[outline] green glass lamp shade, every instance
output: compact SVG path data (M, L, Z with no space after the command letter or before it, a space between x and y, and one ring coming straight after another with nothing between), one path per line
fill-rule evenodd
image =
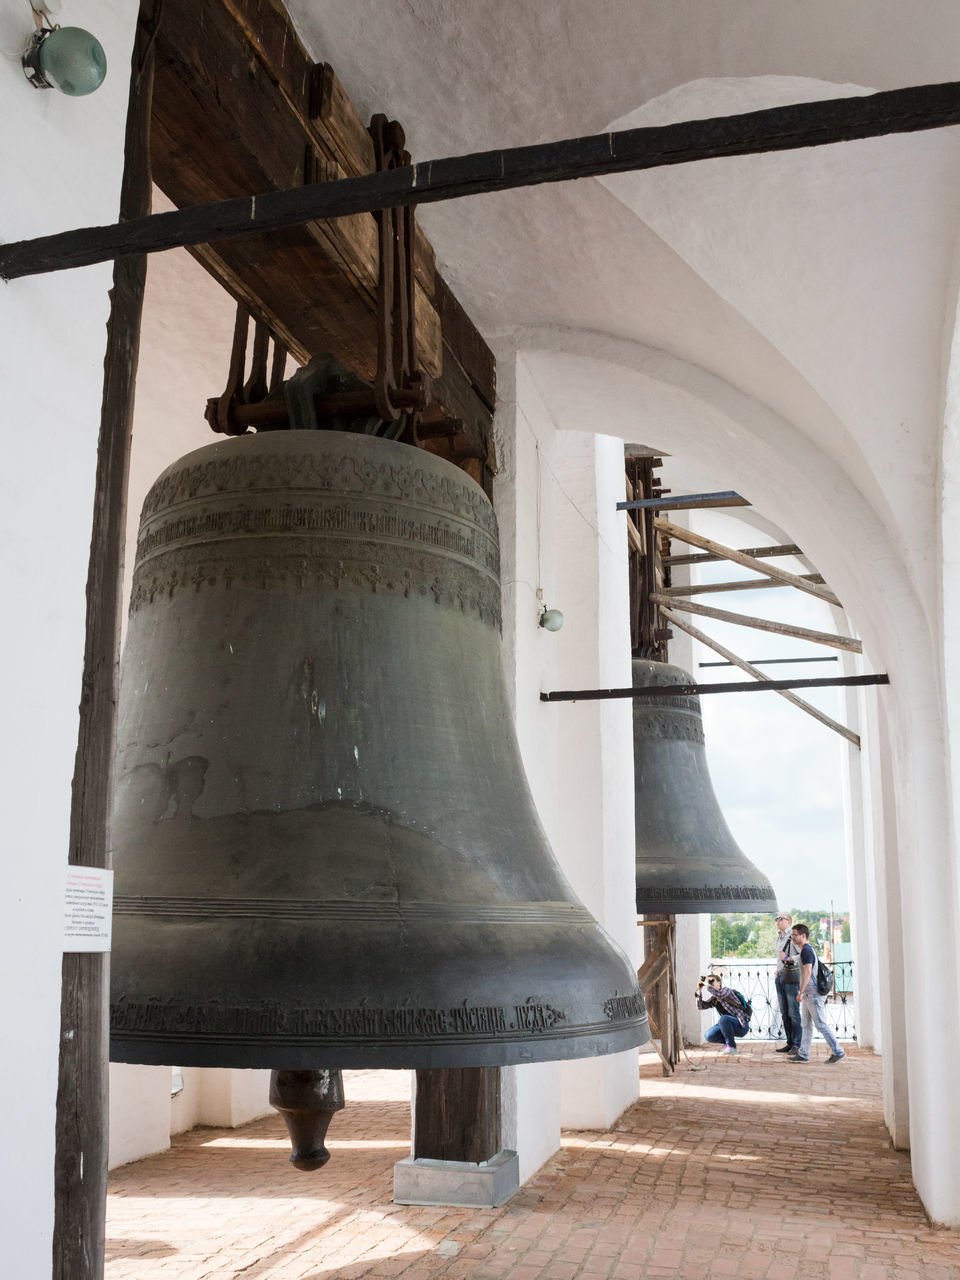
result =
M37 40L25 58L29 57L42 83L39 87L53 87L70 96L82 96L93 92L100 86L106 76L106 58L102 46L92 34L78 27L57 27ZM37 78L31 77L36 85Z

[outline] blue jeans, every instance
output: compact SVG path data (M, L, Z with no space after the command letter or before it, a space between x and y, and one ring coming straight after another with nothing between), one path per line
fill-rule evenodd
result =
M747 1034L748 1027L742 1027L737 1018L726 1014L720 1014L718 1022L705 1033L705 1040L709 1043L725 1043L728 1047L735 1048L735 1038L740 1038Z
M801 1015L797 999L799 987L799 983L784 983L779 976L775 980L775 988L778 1000L783 1026L784 1034L789 1047L799 1048L802 1038Z
M815 980L811 980L803 997L799 1002L801 1013L802 1039L798 1049L798 1056L803 1059L809 1059L815 1023L830 1049L832 1054L843 1056L843 1052L825 1016L824 998L816 989Z

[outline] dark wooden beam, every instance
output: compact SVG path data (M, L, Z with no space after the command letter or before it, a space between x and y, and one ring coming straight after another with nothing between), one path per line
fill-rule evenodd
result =
M386 208L429 203L534 185L725 157L820 146L892 134L940 128L960 123L960 83L952 82L754 111L736 116L658 126L428 161L386 172L223 200L114 226L85 228L0 247L0 277L7 279L105 261L126 253L150 252L303 226L317 219L339 218Z
M109 867L109 815L111 799L119 657L127 479L146 258L140 255L115 261L104 365L104 378L87 587L86 637L79 711L80 725L73 783L69 859L71 866ZM109 957L103 953L65 953L63 959L54 1177L55 1199L52 1270L53 1280L103 1280L108 1144L108 1013ZM120 218L138 217L150 209L149 127L153 66L151 34L156 0L143 0L134 44L120 203Z
M885 685L890 683L889 676L884 673L841 677L755 681L746 682L694 683L665 686L661 685L620 688L555 691L540 694L541 702L591 701L629 698L639 700L661 696L697 696L724 693L779 691L801 688L820 688L824 687Z
M414 1134L414 1157L477 1163L489 1160L501 1149L501 1080L499 1068L465 1068L461 1069L426 1069L417 1071Z

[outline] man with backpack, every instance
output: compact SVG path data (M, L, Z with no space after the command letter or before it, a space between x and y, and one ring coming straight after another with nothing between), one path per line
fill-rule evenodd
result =
M716 1008L719 1015L717 1023L704 1034L706 1042L715 1044L724 1043L723 1055L734 1055L738 1053L736 1041L747 1033L751 1011L741 995L733 989L723 986L719 975L712 974L701 978L698 984L696 996L698 1008L702 1011L709 1008Z
M826 1041L831 1053L825 1062L832 1064L841 1061L845 1056L825 1016L824 995L819 988L818 978L821 966L813 947L809 943L809 928L804 924L797 924L792 927L792 940L799 947L800 977L798 1000L801 1012L802 1039L798 1049L788 1056L788 1060L800 1063L809 1063L814 1023Z

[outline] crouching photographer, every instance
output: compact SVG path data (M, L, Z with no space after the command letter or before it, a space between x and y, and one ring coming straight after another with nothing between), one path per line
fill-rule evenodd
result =
M699 978L696 995L697 1005L700 1010L715 1009L719 1014L717 1023L705 1033L705 1042L713 1044L725 1043L723 1055L734 1055L738 1053L735 1040L746 1035L749 1025L749 1017L737 992L722 985L721 978L714 974Z

